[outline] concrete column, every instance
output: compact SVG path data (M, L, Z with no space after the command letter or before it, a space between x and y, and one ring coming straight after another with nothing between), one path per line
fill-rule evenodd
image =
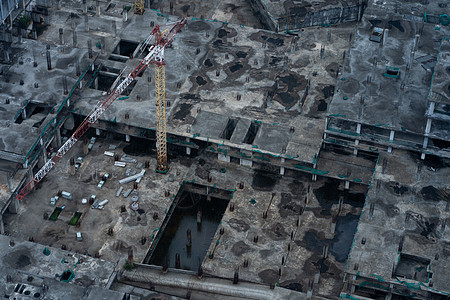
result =
M59 149L61 146L61 135L60 128L57 128L55 131L55 133L53 141L53 147L57 149Z
M355 148L353 152L354 155L357 155L358 153L358 149ZM355 146L358 146L359 144L359 140L355 140Z
M101 133L101 130L97 128L96 129L96 134L98 137Z
M113 36L116 37L117 35L117 29L116 22L114 19L112 22L112 28Z
M27 168L28 166L28 159L26 159L23 164L23 168Z
M14 189L12 179L12 174L10 173L6 173L6 179L8 186L9 191L12 192L13 192Z
M126 142L130 142L131 140L131 139L130 135L126 134L125 137Z
M219 161L228 162L229 164L230 160L230 156L219 153L218 154L218 159Z
M89 22L87 13L84 17L85 27L85 31L88 32L89 32Z
M87 0L82 0L83 6L83 13L85 13L86 15L87 11Z
M44 164L47 163L48 160L46 152L46 148L43 142L42 138L41 137L40 142L42 150L42 154L44 162Z
M357 123L356 132L358 135L360 134L361 130L361 123Z
M73 32L73 47L75 48L77 45L77 34L75 30Z
M349 181L345 181L345 189L349 189L350 182Z
M128 18L128 12L125 8L123 11L123 21L124 23L127 22Z
M314 174L312 176L312 180L314 183L317 179L317 176L318 175Z
M60 44L63 45L64 43L64 39L63 28L59 28L59 36Z
M0 215L0 234L4 235L3 234L5 233L4 226L3 215Z
M428 110L428 114L430 115L434 113L435 103L436 102L430 102L430 104Z
M9 206L8 207L9 212L13 214L17 214L20 208L20 204L16 197L13 197L11 201Z
M280 168L280 175L284 175L285 173L285 169L282 165ZM285 162L285 158L281 158L281 163L284 163Z
M253 164L252 160L240 159L240 165L251 167L252 167L252 162Z
M428 144L428 137L426 137L428 136L424 137L423 148L424 149L426 149ZM422 160L425 159L425 153L423 153L422 152L421 157Z
M98 78L97 76L94 80L94 88L98 90Z
M191 154L191 148L187 147L186 148L186 154L189 155ZM186 142L190 143L188 142L190 142L190 138L188 136L186 139Z
M393 130L391 130L390 133L389 142L391 142L391 144L394 140L395 131ZM392 151L392 147L389 146L388 149L388 153L391 153Z
M83 139L83 154L86 155L88 154L89 150L88 145L89 147L89 143L87 138Z
M100 12L101 14L100 9L100 5L99 0L97 0L96 3L96 10L97 16L100 16Z
M426 126L425 130L425 134L429 134L430 133L432 120L429 118L428 117Z

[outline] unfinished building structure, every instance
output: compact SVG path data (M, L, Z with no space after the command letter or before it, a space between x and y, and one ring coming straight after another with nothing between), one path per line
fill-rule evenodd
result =
M227 299L385 298L446 299L449 295L449 202L449 148L450 50L448 6L444 1L315 1L226 1L216 4L199 1L146 1L144 13L135 15L132 1L59 1L22 2L8 15L2 7L0 119L1 231L0 282L0 296L53 299L69 290L72 299L97 299L101 296L122 299L158 298ZM188 16L188 21L165 52L168 174L156 173L156 135L155 74L152 66L138 75L75 146L21 203L16 195L67 140L90 113L140 61L139 48L157 24L163 29L172 27L178 16ZM48 265L43 271L36 266Z

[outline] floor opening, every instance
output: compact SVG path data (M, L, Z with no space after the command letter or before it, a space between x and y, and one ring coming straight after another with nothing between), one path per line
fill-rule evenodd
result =
M260 126L258 123L254 122L252 122L249 127L243 142L247 144L252 144L259 130Z
M233 133L238 122L238 120L234 119L229 119L227 124L223 132L222 133L221 138L223 139L230 140L231 137Z
M131 57L131 56L134 52L138 46L139 44L138 42L123 40L121 40L114 49L112 53L124 56Z
M187 270L197 270L206 254L231 197L231 192L214 188L191 183L186 183L180 189L163 223L163 231L153 251L150 249L151 256L149 262L150 264L162 266L166 264L169 267L173 268L177 267ZM187 231L190 230L191 236L191 246L188 245ZM178 267L176 258L177 253L180 258ZM198 224L198 218L202 220Z

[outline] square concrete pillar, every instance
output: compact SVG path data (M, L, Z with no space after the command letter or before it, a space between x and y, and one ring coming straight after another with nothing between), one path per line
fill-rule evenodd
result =
M17 214L20 208L20 205L19 200L17 200L14 196L11 201L9 206L8 207L9 212L13 214Z
M240 165L251 167L252 167L252 163L254 163L250 160L242 159L240 159Z
M0 217L0 234L4 234L5 233L4 226L3 216L1 214Z
M228 162L229 164L230 160L230 156L219 153L218 154L218 159L219 161Z

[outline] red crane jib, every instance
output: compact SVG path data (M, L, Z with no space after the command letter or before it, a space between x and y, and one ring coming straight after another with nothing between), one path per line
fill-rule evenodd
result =
M86 132L90 128L92 124L96 122L103 113L121 94L126 88L148 65L158 54L162 49L171 44L176 33L186 24L187 20L186 18L182 18L175 23L175 25L163 36L161 35L160 28L157 24L150 35L155 35L155 45L150 46L150 53L142 60L139 63L102 103L96 106L90 114L84 119L82 123L65 143L61 146L53 157L34 175L33 179L26 184L20 191L16 197L16 199L21 200L30 192L31 192L35 185L40 182L53 167L71 148Z

